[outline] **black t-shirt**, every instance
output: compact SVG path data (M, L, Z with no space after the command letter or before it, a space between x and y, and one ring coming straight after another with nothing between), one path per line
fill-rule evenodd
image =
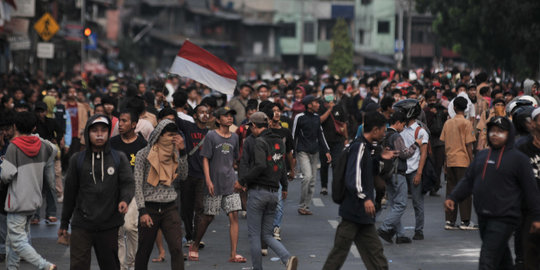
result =
M285 128L281 127L283 128L277 129L271 128L271 132L277 135L281 138L282 138L285 145L286 151L286 153L288 153L293 150L293 139L291 131L289 129Z
M189 153L201 142L208 132L208 128L200 128L195 124L191 122L177 118L177 124L181 131L184 133L186 142L186 152ZM191 155L188 155L188 176L193 177L197 179L204 179L204 175L202 161L202 157L200 156L200 152L203 147L205 143L203 141L203 145Z
M518 145L518 149L526 155L530 160L533 169L533 173L539 187L540 189L540 149L536 147L533 143L532 138L519 146Z
M321 124L326 141L330 144L342 143L345 139L345 137L337 132L335 127L333 118L345 124L347 120L346 113L341 103L337 103L332 109L332 115L328 116L328 118L323 122ZM325 112L326 114L327 109L322 102L318 113L321 117Z
M120 135L119 135L112 137L110 140L111 147L116 150L124 153L128 159L130 163L132 170L134 169L135 163L135 158L138 151L147 146L147 142L142 136L138 135L137 134L137 138L134 142L127 144L122 140Z

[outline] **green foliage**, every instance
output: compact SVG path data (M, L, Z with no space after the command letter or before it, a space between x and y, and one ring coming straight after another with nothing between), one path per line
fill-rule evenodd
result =
M521 77L534 75L538 70L540 51L537 46L540 42L540 0L522 0L518 1L496 0L416 0L416 9L422 13L428 11L434 15L435 19L432 26L443 46L457 50L466 59L477 65L488 69L503 68Z
M351 39L349 35L349 29L345 19L339 18L336 23L332 30L332 52L330 56L329 63L329 68L332 74L337 75L341 77L345 76L353 70L353 44Z

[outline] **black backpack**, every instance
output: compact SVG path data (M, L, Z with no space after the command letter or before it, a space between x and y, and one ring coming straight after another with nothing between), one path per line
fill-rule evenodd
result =
M346 190L345 187L345 177L347 166L351 145L357 141L356 139L348 145L342 152L337 159L336 162L333 162L332 173L333 173L332 184L332 198L335 203L340 204L342 203L345 197Z

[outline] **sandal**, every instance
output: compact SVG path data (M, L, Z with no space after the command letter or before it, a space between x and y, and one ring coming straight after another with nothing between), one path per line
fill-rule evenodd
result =
M234 263L246 263L247 261L248 260L241 255L237 254L234 258L231 258L227 261Z
M199 261L199 253L198 251L194 251L192 246L189 247L188 260L191 261Z
M159 256L158 258L154 258L153 257L152 262L157 263L165 262L165 256Z

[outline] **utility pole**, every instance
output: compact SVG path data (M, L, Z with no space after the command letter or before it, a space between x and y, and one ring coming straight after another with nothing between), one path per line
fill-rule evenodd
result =
M411 68L411 42L412 22L412 0L408 0L408 9L407 16L408 14L407 23L407 35L406 54L406 64L407 68Z
M81 58L80 69L81 75L82 75L84 71L85 55L85 37L83 33L81 33L82 38L81 41ZM85 27L85 0L80 0L81 2L81 23L82 31L84 31Z
M399 10L398 13L398 40L396 46L396 50L397 68L399 71L402 67L403 53L403 49L400 44L403 44L403 7L401 3L401 1L398 1L399 4L397 6Z
M300 14L301 15L300 20L300 32L299 30L300 45L298 59L298 68L300 72L304 72L304 0L300 0L301 9Z

